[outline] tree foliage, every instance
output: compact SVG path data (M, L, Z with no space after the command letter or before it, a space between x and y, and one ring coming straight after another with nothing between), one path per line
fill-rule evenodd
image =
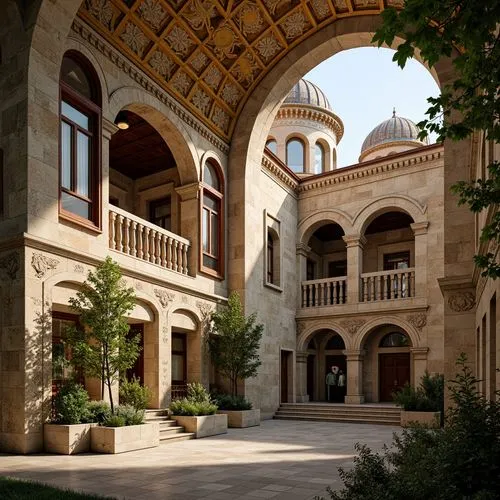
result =
M410 500L455 500L459 499L482 500L497 499L500 491L500 402L485 400L477 389L478 383L462 354L458 362L459 372L450 386L451 396L455 404L447 413L445 426L438 429L419 427L405 429L399 434L395 434L391 448L386 447L382 453L374 453L368 447L357 445L358 456L353 469L340 471L340 476L344 483L344 489L335 492L328 488L331 500L399 500L403 498Z
M421 58L432 68L442 57L453 57L455 77L451 84L442 86L440 95L436 98L428 98L430 106L426 113L427 118L417 124L421 129L420 138L424 137L430 132L437 132L439 142L445 139L458 140L468 137L476 131L482 131L485 141L500 142L500 37L498 27L500 20L500 1L494 0L406 0L403 9L398 12L393 7L382 11L383 24L372 39L380 46L385 43L391 46L396 36L402 36L405 41L398 46L393 59L403 68L407 60L415 55L415 50L419 49ZM460 204L467 204L473 212L479 212L500 202L500 167L498 161L492 161L488 166L488 179L458 182L452 189L458 195ZM500 267L495 253L475 256L475 264L483 270L483 275L495 278L500 276ZM495 209L492 218L482 230L481 240L500 242L500 217Z
M87 376L101 379L102 383L107 386L112 412L114 412L112 385L118 381L121 374L133 366L140 352L140 334L132 338L128 336L129 328L125 316L134 308L135 296L133 289L127 287L123 281L119 265L108 256L103 263L98 266L94 272L90 271L82 289L76 293L76 297L70 298L70 306L79 316L84 329L72 329L68 334L68 341L72 349L72 363L82 368Z
M258 352L264 328L262 324L256 324L256 312L247 317L243 314L242 305L238 294L233 292L228 299L228 305L220 311L214 312L211 317L212 325L207 341L208 347L213 364L223 376L228 378L231 384L231 391L233 395L237 395L237 381L253 377L257 374L257 370L261 363Z

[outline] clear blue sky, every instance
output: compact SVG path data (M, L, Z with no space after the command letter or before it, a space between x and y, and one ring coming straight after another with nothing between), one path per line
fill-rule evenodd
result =
M439 88L429 71L417 61L411 59L402 71L392 59L394 50L367 47L342 51L319 65L307 74L304 78L319 86L326 94L334 111L344 123L344 135L338 147L337 158L339 167L351 165L357 163L363 140L375 126L392 116L393 107L395 107L397 115L408 118L416 123L425 117L425 112L429 106L426 100L429 96L439 96ZM431 137L431 142L435 142L435 138Z

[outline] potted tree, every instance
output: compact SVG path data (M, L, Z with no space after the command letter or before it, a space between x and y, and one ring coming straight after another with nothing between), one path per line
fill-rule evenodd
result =
M442 422L442 417L444 413L444 377L441 373L432 376L426 371L422 379L419 387L415 388L407 383L400 391L393 394L394 401L402 408L401 415L401 426L408 427L417 424L429 427L439 427Z
M91 449L98 452L109 453L117 453L159 445L159 423L144 424L144 411L129 406L123 407L115 406L113 387L117 385L121 375L133 366L140 352L140 336L128 337L129 327L125 317L134 308L135 296L133 289L127 287L122 279L122 274L118 265L108 256L103 263L98 266L94 272L89 272L88 277L82 288L70 301L71 308L80 315L80 323L84 328L71 330L68 335L68 341L72 350L72 363L82 368L85 375L101 379L102 394L107 390L111 413L100 426L91 428Z
M231 389L230 395L216 395L220 413L227 414L229 427L246 427L260 425L260 409L252 409L252 404L242 396L238 396L238 381L256 376L258 368L261 364L258 352L264 326L256 323L256 313L246 317L243 313L239 294L232 292L229 298L227 307L219 311L212 313L210 334L207 338L208 349L213 364L220 374L229 380Z

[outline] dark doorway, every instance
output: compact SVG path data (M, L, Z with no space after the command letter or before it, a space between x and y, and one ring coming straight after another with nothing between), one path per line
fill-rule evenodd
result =
M379 354L379 363L380 399L381 402L388 402L393 400L392 393L401 389L405 384L410 382L410 353L396 353L392 354Z
M339 372L342 371L345 375L347 372L346 355L325 355L325 368L324 381L326 381L326 377L329 372L331 372L331 367L334 366L338 367L337 376L337 385L338 381ZM326 387L325 392L325 399L330 402L343 403L346 392L346 386L340 387L338 385L330 386L330 398L328 398L328 386Z
M187 382L187 358L186 339L186 335L181 333L172 333L172 385L185 385Z
M316 356L311 354L307 358L307 393L309 397L309 401L314 401L315 399L314 389L315 383L314 385L315 371L315 360Z
M285 403L290 402L289 399L289 360L292 352L282 350L281 353L281 403Z
M141 385L144 385L144 324L140 323L131 325L128 333L128 338L132 338L140 334L140 342L139 340L140 351L139 355L135 362L134 366L126 371L126 378L130 381L134 377L140 379Z

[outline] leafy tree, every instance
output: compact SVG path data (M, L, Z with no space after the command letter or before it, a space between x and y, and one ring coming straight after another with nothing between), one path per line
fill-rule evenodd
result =
M241 301L238 294L234 292L229 297L227 307L220 311L213 313L211 317L212 323L210 334L207 339L208 347L213 364L221 374L230 380L232 394L237 396L237 381L253 377L257 374L257 370L261 363L259 358L258 351L264 328L262 324L256 324L256 313L247 317L243 314Z
M401 36L406 40L399 45L393 59L403 68L407 60L414 56L417 47L422 58L431 68L440 58L452 56L456 77L452 83L442 88L440 96L428 99L430 106L425 115L429 117L418 124L421 129L420 138L425 137L430 132L436 132L440 141L445 139L460 140L468 137L476 131L481 131L486 141L499 144L500 139L500 44L498 26L500 22L500 2L489 0L406 0L403 9L398 12L393 7L382 11L383 23L372 39L380 46L384 43L391 45L396 36ZM500 163L493 160L488 166L489 178L459 182L452 189L459 196L459 204L467 204L474 213L500 203ZM496 254L488 253L474 258L476 265L483 270L483 275L498 278L500 271ZM482 241L500 241L500 214L495 209L492 218L483 228L481 236Z
M103 392L105 384L108 388L109 398L112 412L114 412L112 385L118 381L121 374L133 366L140 352L140 334L132 338L128 337L129 327L125 317L134 307L135 296L132 288L127 288L123 281L120 266L108 256L103 263L98 266L94 272L90 271L82 289L76 293L76 297L70 298L70 306L80 317L80 321L84 328L80 329L73 329L68 332L68 341L72 349L72 364L82 367L86 375L101 379Z
M399 434L394 435L392 448L385 448L382 453L375 453L365 446L355 445L360 455L354 459L354 469L340 471L340 476L344 483L344 489L337 491L327 489L332 500L399 500L403 498L411 500L455 500L459 499L482 500L498 500L500 489L500 401L485 400L477 390L478 380L473 376L463 354L457 362L459 372L450 387L451 396L455 404L447 413L445 426L438 429L418 427L405 429Z

